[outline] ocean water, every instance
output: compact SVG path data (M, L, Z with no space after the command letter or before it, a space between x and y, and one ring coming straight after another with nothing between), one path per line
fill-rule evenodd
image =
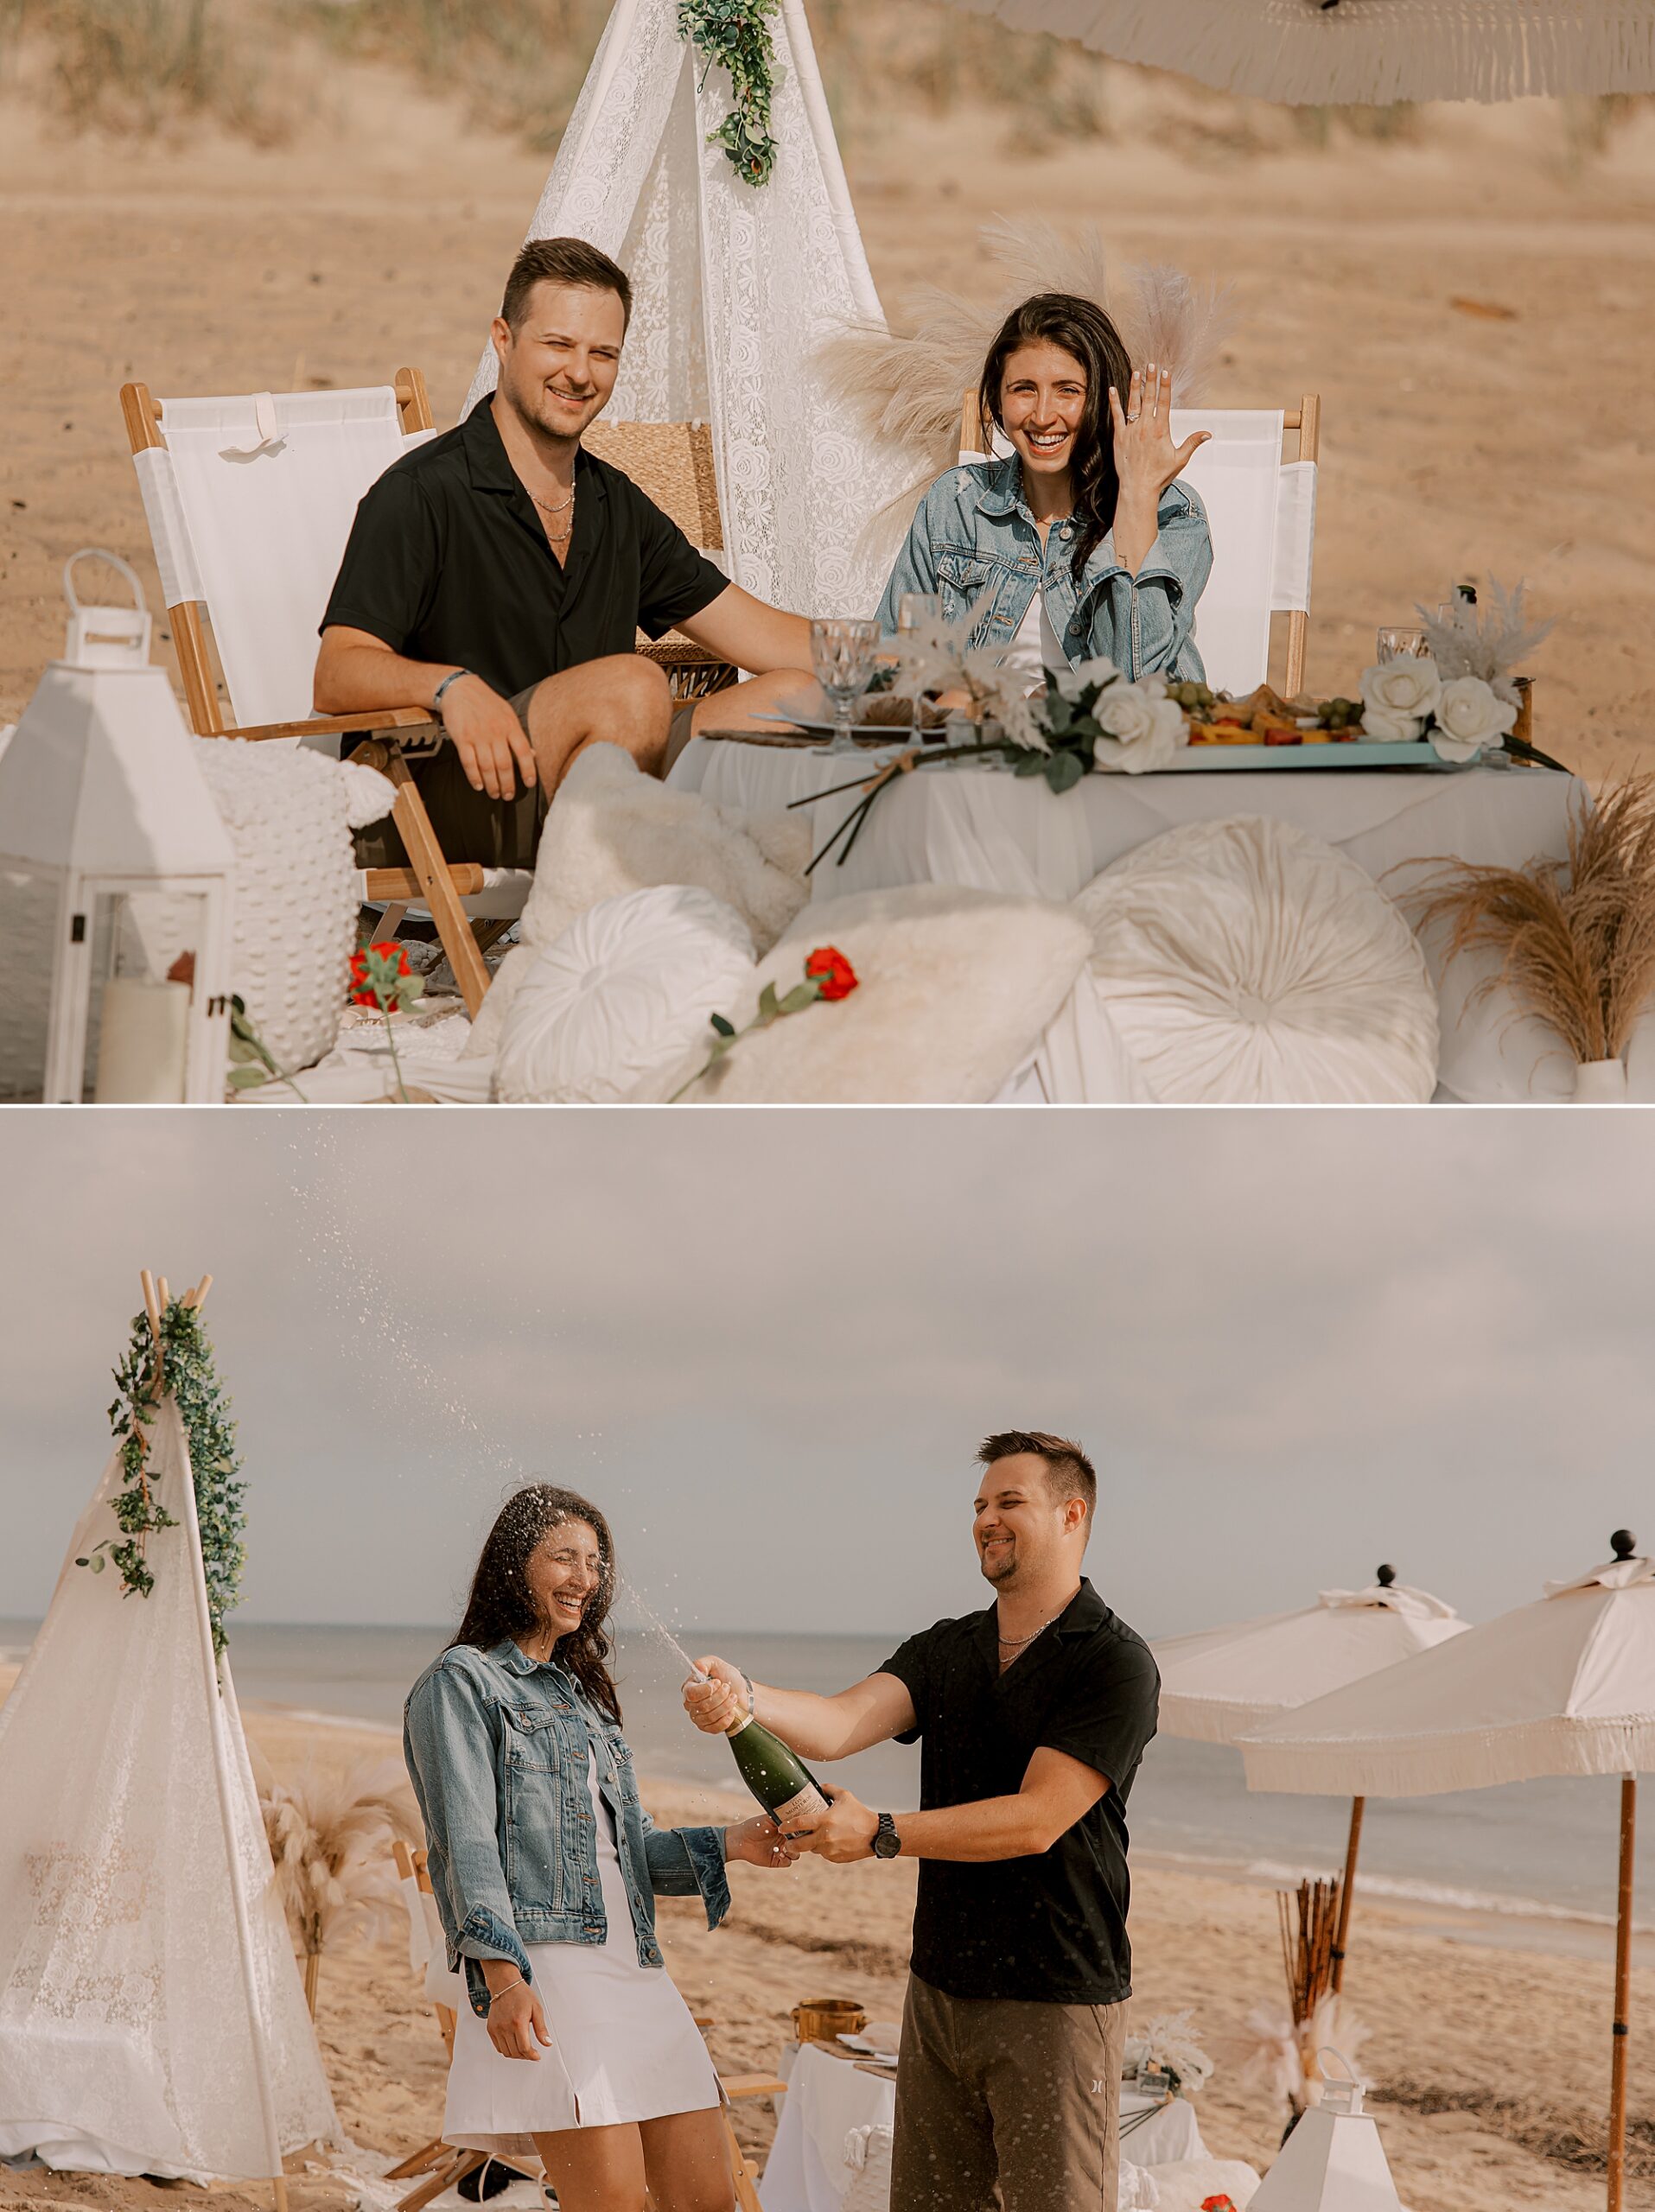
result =
M1546 1780L1422 1799L1369 1801L1360 1862L1364 1882L1405 1898L1608 1921L1615 1910L1619 1782L1605 1777ZM1348 1801L1248 1792L1239 1755L1225 1747L1162 1737L1150 1745L1130 1799L1130 1827L1136 1848L1187 1862L1283 1878L1334 1871L1343 1859ZM446 1641L447 1630L232 1623L229 1650L243 1706L279 1706L336 1719L357 1719L398 1731L406 1689ZM678 1702L682 1668L660 1640L643 1631L621 1631L615 1662L629 1742L644 1771L728 1787L735 1774L724 1745L693 1729ZM691 1630L680 1637L692 1655L715 1650L763 1681L831 1693L876 1669L901 1639ZM820 1770L877 1807L896 1809L918 1802L919 1749L888 1744ZM1643 1821L1637 1872L1639 1925L1655 1923L1655 1814ZM0 1662L24 1656L35 1624L0 1620Z

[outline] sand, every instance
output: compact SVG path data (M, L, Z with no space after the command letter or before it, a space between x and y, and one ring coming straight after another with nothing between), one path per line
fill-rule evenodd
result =
M986 290L976 226L996 212L1098 220L1121 257L1152 257L1233 280L1241 320L1212 397L1226 404L1289 404L1308 388L1324 400L1323 475L1308 672L1314 689L1350 691L1372 653L1372 632L1461 578L1525 578L1560 627L1537 658L1537 741L1593 774L1654 758L1655 658L1648 613L1655 540L1655 446L1645 421L1655 319L1655 111L1641 108L1598 155L1579 151L1579 113L1547 105L1422 111L1401 141L1334 136L1313 149L1276 113L1119 69L1111 75L1111 138L1014 143L1004 112L926 117L858 101L844 128L845 162L876 278L888 302L921 276ZM15 95L0 96L0 194L9 308L0 334L7 434L0 445L0 721L16 715L63 632L58 570L78 545L107 543L132 559L159 600L116 395L128 377L164 393L381 381L405 360L426 369L440 421L454 418L502 276L544 181L546 156L481 130L385 69L305 62L298 48L283 54L288 108L303 119L288 144L263 150L205 129L175 143L66 138Z
M1346 1992L1369 2035L1359 2053L1403 2201L1416 2212L1504 2212L1513 2205L1582 2212L1603 2203L1603 2177L1581 2144L1601 2145L1607 2083L1611 1977L1606 1931L1580 1929L1584 1956L1526 1948L1519 1925L1360 1900ZM710 2047L725 2074L773 2069L798 1999L829 1994L850 1995L877 2018L901 2014L915 1869L907 1863L831 1867L807 1862L787 1874L733 1869L734 1912L710 1935L695 1901L663 1900L658 1910L668 1968L696 2011L713 2015ZM1135 2019L1187 2006L1218 2068L1196 2108L1212 2155L1267 2164L1280 2129L1240 2071L1252 2009L1277 2002L1282 1976L1274 1894L1267 1889L1145 1864L1134 1884ZM354 2144L391 2158L434 2136L441 2122L444 2059L436 2026L410 1976L404 1942L353 1943L322 1965L317 2028L343 2127ZM394 1737L267 1712L245 1715L255 1752L277 1774L395 1753ZM1629 2206L1655 2202L1655 1943L1645 1939L1634 1975L1631 2108L1636 2131ZM0 2171L0 2207L85 2205L153 2212L179 2193L136 2181ZM662 1823L742 1816L741 1798L646 1779L642 1794ZM294 2212L348 2212L357 2194L309 2153L290 2159ZM268 2196L246 2184L188 2194L210 2212L268 2203ZM761 2154L775 2123L763 2101L738 2107L742 2141Z

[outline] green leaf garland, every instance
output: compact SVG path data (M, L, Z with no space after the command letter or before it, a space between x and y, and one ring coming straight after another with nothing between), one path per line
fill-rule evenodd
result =
M678 0L678 31L706 57L708 67L723 67L730 76L735 105L720 128L709 136L708 143L720 144L740 176L756 188L767 183L773 171L778 146L770 131L774 52L768 19L777 12L780 0Z
M214 1651L225 1649L224 1616L237 1604L245 1559L245 1484L229 1404L215 1374L212 1351L196 1311L175 1299L162 1314L161 1331L164 1377L179 1410L189 1450ZM75 1563L101 1573L105 1559L119 1571L126 1594L150 1595L156 1582L144 1554L147 1535L178 1523L156 1503L148 1480L149 1431L155 1416L156 1348L146 1313L136 1316L127 1351L113 1374L118 1395L109 1411L112 1433L120 1440L124 1482L112 1505L124 1541L105 1540Z

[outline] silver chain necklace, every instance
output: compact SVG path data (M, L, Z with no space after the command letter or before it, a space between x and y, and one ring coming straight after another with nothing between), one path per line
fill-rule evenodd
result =
M1022 1638L1014 1639L997 1634L997 1641L1003 1649L1020 1649L1033 1642L1060 1617L1061 1613L1051 1617L1029 1635Z

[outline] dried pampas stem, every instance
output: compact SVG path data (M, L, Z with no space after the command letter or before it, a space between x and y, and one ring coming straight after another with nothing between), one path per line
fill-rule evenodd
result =
M1578 1065L1622 1058L1641 1014L1655 1001L1655 779L1628 777L1606 788L1593 804L1573 811L1568 831L1568 861L1534 860L1521 870L1448 861L1411 895L1420 930L1446 926L1445 961L1479 949L1500 955L1499 967L1478 982L1467 1002L1483 1000L1499 984L1509 988L1520 1005L1556 1031Z
M353 1932L378 1933L401 1912L400 1897L391 1853L393 1840L420 1841L419 1821L400 1768L391 1761L360 1764L341 1776L321 1775L308 1768L292 1782L272 1781L259 1796L274 1866L276 1891L304 1958L305 1997L314 2018L321 1955Z

